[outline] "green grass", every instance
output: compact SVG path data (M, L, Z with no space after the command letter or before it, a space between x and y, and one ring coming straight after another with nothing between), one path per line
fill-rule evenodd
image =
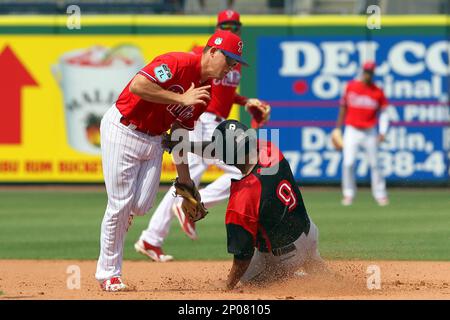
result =
M321 254L329 258L350 258L400 260L450 260L450 250L448 250L450 243L450 194L448 190L390 190L390 205L386 207L378 207L368 191L359 193L353 206L347 207L339 206L340 194L333 192L305 192L305 200L311 216L315 223L319 226L320 234L319 238Z
M341 207L339 190L310 188L304 188L303 193L305 203L311 217L320 230L319 246L322 256L328 259L450 260L450 192L445 189L390 189L391 206L386 207L377 207L368 190L361 190L352 207ZM106 196L103 192L45 191L0 191L0 259L96 259L98 255L100 226L106 202ZM192 241L182 233L175 218L164 248L167 253L172 254L179 260L210 260L231 258L226 251L226 237L224 223L225 202L210 210L209 216L198 224L199 241ZM134 223L127 236L125 247L125 259L145 259L133 251L133 244L138 238L141 232L148 224L151 213L143 217L135 217ZM159 192L157 201L161 199L163 192Z

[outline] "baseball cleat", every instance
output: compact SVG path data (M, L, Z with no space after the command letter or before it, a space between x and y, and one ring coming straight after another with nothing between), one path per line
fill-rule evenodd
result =
M344 206L348 206L352 205L353 199L354 198L349 197L345 197L341 200L341 204Z
M387 206L389 203L389 199L386 197L378 199L376 199L376 200L379 206Z
M103 291L112 292L116 292L123 291L127 290L127 286L123 283L120 277L113 277L113 278L105 280L102 282L101 282L100 286Z
M168 262L174 260L173 256L164 254L161 247L157 247L150 244L142 240L139 240L139 241L135 243L134 247L137 252L142 254L148 257L154 261L157 262Z
M194 240L198 239L198 237L195 228L195 222L190 221L190 219L186 216L181 207L181 205L177 204L173 204L172 209L172 210L174 214L177 218L183 231L190 239Z

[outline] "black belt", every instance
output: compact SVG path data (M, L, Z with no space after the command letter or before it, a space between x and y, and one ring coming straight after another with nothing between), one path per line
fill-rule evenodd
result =
M215 119L214 119L216 122L220 122L219 123L224 121L225 119L221 117L216 115Z
M136 125L132 124L129 120L122 116L120 120L120 123L133 130L135 130L148 135L151 136L156 136L156 134L152 134L150 131L143 129L138 128Z
M286 254L295 250L296 248L295 244L293 243L292 243L280 248L272 249L272 252L274 256L280 256Z

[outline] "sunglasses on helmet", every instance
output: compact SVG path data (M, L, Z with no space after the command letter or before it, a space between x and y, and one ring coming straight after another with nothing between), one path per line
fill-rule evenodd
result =
M235 32L240 30L240 25L234 24L222 24L220 26L219 24L219 28L222 30L225 30Z

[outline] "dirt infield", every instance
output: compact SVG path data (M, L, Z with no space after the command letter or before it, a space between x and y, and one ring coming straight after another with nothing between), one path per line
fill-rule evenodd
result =
M328 262L329 267L340 276L300 276L281 282L261 287L241 287L229 292L224 292L216 288L217 279L224 279L231 265L230 261L195 261L160 263L124 261L124 281L135 289L129 292L111 293L100 292L97 281L93 278L96 265L96 261L66 261L0 260L0 299L182 299L224 299L265 299L269 300L282 299L450 299L450 262L373 261L334 261ZM380 267L381 289L367 290L367 280L373 273L368 266L375 265ZM68 289L68 284L76 286L77 282L72 272L79 267L81 288Z

